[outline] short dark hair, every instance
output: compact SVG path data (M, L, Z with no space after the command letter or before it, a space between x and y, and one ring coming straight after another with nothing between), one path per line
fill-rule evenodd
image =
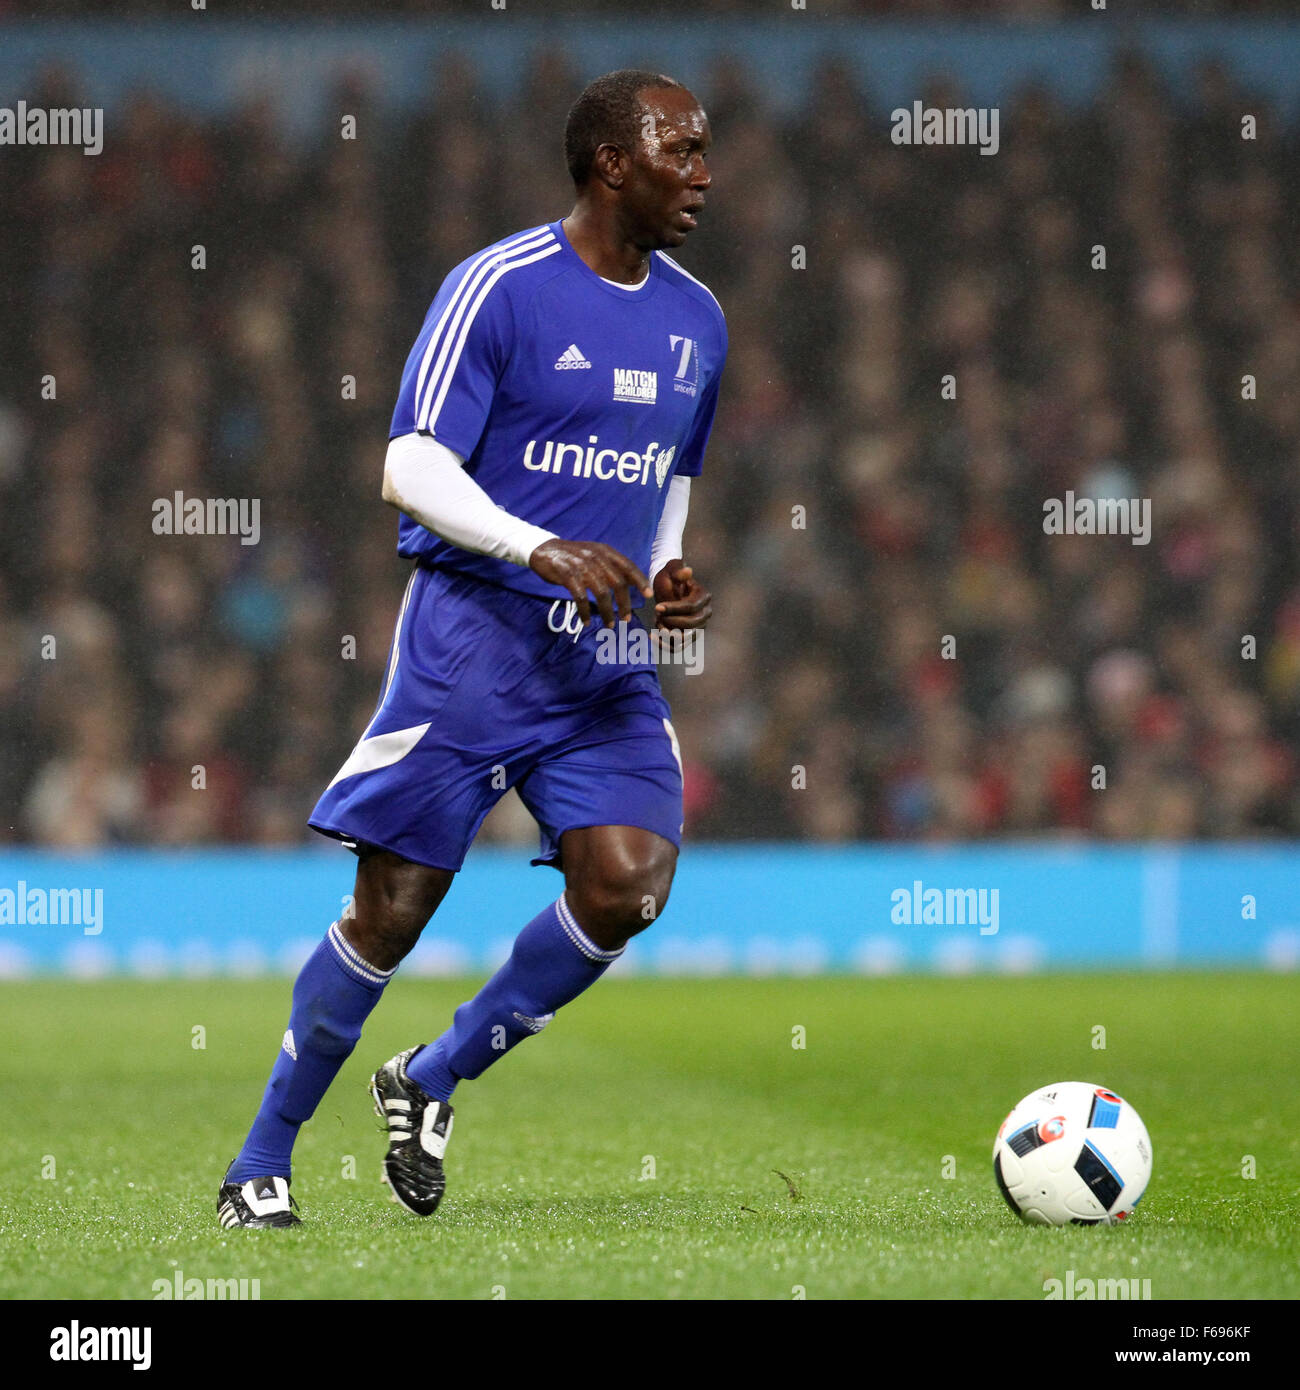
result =
M663 74L633 69L622 69L605 74L590 83L569 110L565 130L565 153L568 170L575 184L580 187L588 181L596 151L601 144L612 143L634 151L641 136L641 105L639 94L645 88L680 88L682 84Z

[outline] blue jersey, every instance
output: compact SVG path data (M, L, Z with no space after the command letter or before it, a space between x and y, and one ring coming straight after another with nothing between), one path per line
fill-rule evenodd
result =
M660 251L651 253L648 278L637 288L624 288L602 278L580 258L557 221L506 238L456 266L439 289L407 361L389 436L426 433L466 459L466 469L499 507L566 540L605 542L646 570L671 475L698 476L711 429L728 341L723 313L710 291ZM403 514L397 551L436 569L456 572L550 600L568 594L527 569L452 546Z

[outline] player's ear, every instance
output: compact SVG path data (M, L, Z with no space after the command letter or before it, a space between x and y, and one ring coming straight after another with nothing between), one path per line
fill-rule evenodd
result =
M608 187L615 189L621 188L626 174L626 152L619 146L612 143L606 143L599 145L593 158L592 169L592 178L598 178Z

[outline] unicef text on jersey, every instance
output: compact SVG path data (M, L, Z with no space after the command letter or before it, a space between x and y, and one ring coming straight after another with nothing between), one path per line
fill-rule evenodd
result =
M561 474L567 457L572 459L571 476L604 480L614 480L631 485L645 485L650 479L652 464L656 487L662 487L672 468L676 445L660 451L658 441L651 442L643 453L606 448L599 449L599 436L590 435L585 452L582 444L545 440L541 458L534 459L536 446L543 441L530 440L524 449L523 464L527 470Z

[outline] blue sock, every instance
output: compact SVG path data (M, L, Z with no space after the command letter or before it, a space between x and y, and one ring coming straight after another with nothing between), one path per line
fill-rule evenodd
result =
M343 936L337 921L304 965L294 985L289 1026L256 1117L244 1145L228 1171L225 1180L242 1182L257 1176L291 1176L291 1152L301 1124L309 1119L359 1038L364 1021L373 1010L394 970L380 971L365 962Z
M521 930L508 960L472 999L457 1008L451 1027L407 1066L407 1073L429 1096L448 1101L459 1079L475 1078L519 1041L540 1031L560 1007L574 999L598 979L622 951L602 951L580 929L563 895Z

